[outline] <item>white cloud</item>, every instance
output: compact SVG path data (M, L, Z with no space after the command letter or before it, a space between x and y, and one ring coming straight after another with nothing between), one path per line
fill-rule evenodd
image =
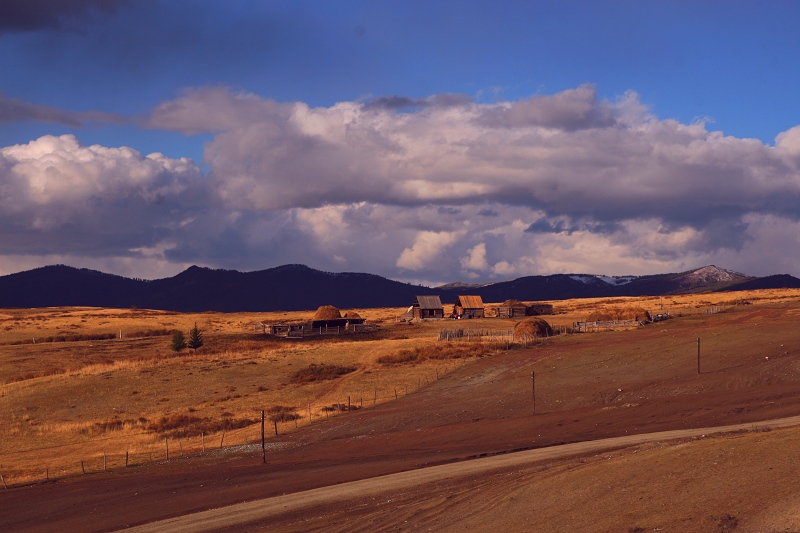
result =
M41 254L81 252L90 255L124 254L128 249L152 245L159 240L159 234L175 224L175 219L186 214L190 205L202 195L202 176L196 165L188 159L170 159L160 154L143 156L133 149L122 147L82 146L72 134L59 137L45 136L26 144L0 148L0 253L25 255L34 250Z
M486 271L490 269L489 265L486 258L486 244L483 242L477 244L469 250L467 256L461 258L460 262L463 269L468 270Z
M454 243L460 235L456 232L439 232L423 231L418 233L412 246L405 248L401 253L396 262L397 266L403 269L417 271L434 266L439 262L448 260L441 253L447 248Z

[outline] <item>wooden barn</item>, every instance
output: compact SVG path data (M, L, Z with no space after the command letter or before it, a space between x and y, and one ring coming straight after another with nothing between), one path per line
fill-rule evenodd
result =
M553 304L536 303L532 303L528 308L528 315L532 316L543 315L553 315Z
M480 296L462 295L458 295L453 310L454 316L468 318L482 318L485 316L484 309L484 304Z
M509 299L493 309L495 316L499 318L509 318L522 317L526 316L527 310L527 306L519 300L513 299Z
M412 313L414 318L425 319L444 319L444 309L439 296L417 296L412 307Z

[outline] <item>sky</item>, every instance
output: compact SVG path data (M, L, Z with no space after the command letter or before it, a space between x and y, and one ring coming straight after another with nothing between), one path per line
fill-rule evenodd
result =
M172 276L192 265L252 272L295 262L330 272L369 272L399 280L431 285L456 281L482 283L540 274L577 273L619 276L680 272L711 264L756 276L787 273L800 277L800 1L446 1L4 0L0 5L0 276L55 263L148 279Z

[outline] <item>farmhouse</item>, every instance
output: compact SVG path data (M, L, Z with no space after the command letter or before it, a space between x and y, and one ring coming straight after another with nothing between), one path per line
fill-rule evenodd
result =
M418 296L416 297L411 310L413 318L426 319L440 319L444 318L444 309L439 296Z
M453 310L453 316L469 318L480 318L484 317L484 305L481 296L458 295Z

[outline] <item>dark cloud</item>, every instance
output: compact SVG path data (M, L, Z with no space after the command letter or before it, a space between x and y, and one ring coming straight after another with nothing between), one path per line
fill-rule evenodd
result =
M106 14L114 12L117 6L128 2L128 0L3 0L0 4L0 33L7 32L19 32L43 30L60 30L65 29L65 23L71 20L73 21L92 14L101 13Z
M498 211L489 208L485 208L478 211L478 215L485 217L498 217L499 215Z
M440 206L437 210L438 213L444 215L457 215L461 213L460 209L449 206Z
M505 107L497 107L489 109L481 115L481 122L492 127L501 127L514 128L536 126L572 131L591 128L606 128L616 124L616 112L608 103L597 99L596 91L593 87L586 85L575 89L570 89L554 95L538 96L512 103Z
M419 99L413 99L408 97L395 95L375 98L362 105L365 110L388 110L392 111L422 109L430 107L447 107L460 106L472 103L472 99L468 95L458 94L442 93L427 98Z
M0 122L23 122L27 121L44 122L74 127L79 127L88 122L115 123L123 123L130 121L119 115L95 111L81 112L72 112L49 106L39 105L16 99L0 96Z
M622 229L621 225L617 222L589 221L582 221L574 222L567 220L561 219L550 221L545 218L541 218L527 227L525 231L527 233L542 234L546 233L571 235L579 231L601 235L609 235L619 231Z

